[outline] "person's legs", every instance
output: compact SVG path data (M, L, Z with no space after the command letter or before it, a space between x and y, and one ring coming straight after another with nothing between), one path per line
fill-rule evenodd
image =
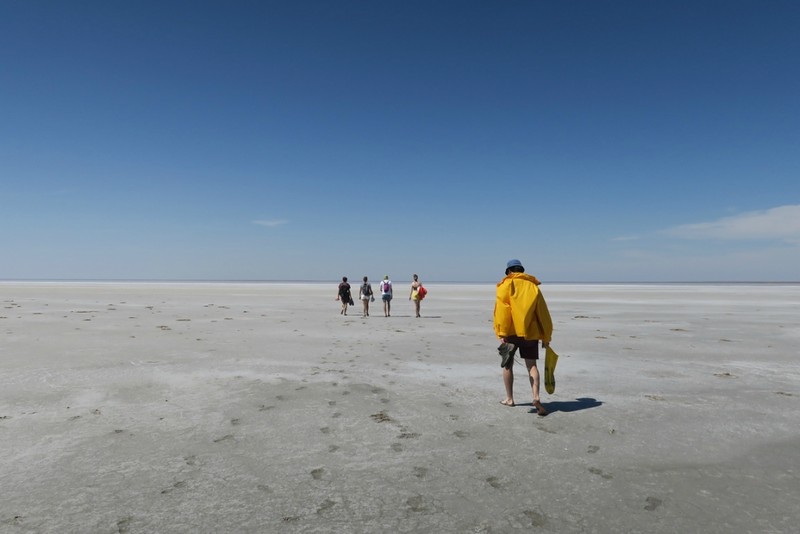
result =
M538 414L542 416L547 415L547 412L542 405L540 401L540 376L537 365L539 353L539 342L531 340L511 340L519 344L519 349L520 355L525 361L528 372L533 398L533 405L536 409Z
M416 317L420 317L420 300L418 299L417 298L414 302Z
M362 314L365 318L368 314L368 300L363 298L362 299L362 305L363 311L362 309Z

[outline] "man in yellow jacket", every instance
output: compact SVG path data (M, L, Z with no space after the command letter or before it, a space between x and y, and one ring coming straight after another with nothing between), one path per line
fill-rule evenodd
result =
M543 347L547 347L551 340L553 327L551 317L544 298L539 288L540 282L533 276L524 273L524 268L518 259L512 259L507 263L506 276L497 285L494 315L494 327L496 335L500 338L503 344L500 348L501 352L519 350L519 354L525 361L529 376L533 397L533 405L540 416L548 415L540 401L539 391L540 387L540 376L537 366L539 354L539 340ZM514 406L513 389L513 357L510 357L503 369L503 378L507 396L501 403L507 406Z

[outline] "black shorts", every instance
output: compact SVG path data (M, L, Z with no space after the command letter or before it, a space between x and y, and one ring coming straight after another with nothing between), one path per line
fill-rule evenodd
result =
M518 353L522 359L527 359L538 360L539 356L539 340L526 340L523 338L515 336L510 336L505 338L506 342L511 343L518 347Z

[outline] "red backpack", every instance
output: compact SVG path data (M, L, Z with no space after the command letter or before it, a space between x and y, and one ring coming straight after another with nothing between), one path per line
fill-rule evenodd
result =
M418 296L419 300L420 300L424 299L427 294L427 291L421 284L418 289Z

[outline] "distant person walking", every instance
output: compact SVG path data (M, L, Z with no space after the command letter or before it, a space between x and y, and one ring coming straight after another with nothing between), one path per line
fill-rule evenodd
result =
M550 344L553 329L551 317L544 297L538 287L540 283L535 277L524 273L524 268L519 260L513 259L507 262L505 278L497 284L494 314L494 330L502 343L498 350L503 354L518 349L520 356L525 360L533 395L533 405L541 417L548 413L540 402L540 376L537 366L539 354L539 340L544 348ZM514 359L512 354L503 370L503 375L506 397L501 403L507 406L514 406L513 387L513 367Z
M392 287L392 283L390 280L388 275L386 275L383 280L380 284L381 298L383 302L383 306L385 317L390 317L391 309L391 301L393 296Z
M347 316L347 310L352 300L350 289L351 287L346 276L344 276L341 283L339 284L338 289L336 300L341 300L342 306L340 314Z
M420 312L420 303L427 293L420 281L417 274L413 274L413 280L411 284L411 290L409 300L412 300L414 304L415 314L417 318L421 317Z
M362 317L369 317L369 304L371 299L374 300L373 291L371 285L368 281L368 277L364 275L363 279L363 283L360 288L359 294L359 298L362 302L363 308Z

